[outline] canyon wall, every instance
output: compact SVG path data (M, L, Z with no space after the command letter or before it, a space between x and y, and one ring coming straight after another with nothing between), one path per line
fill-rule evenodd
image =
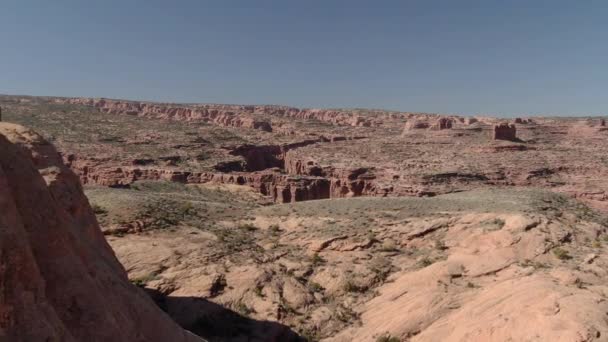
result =
M189 121L198 120L210 122L218 125L259 129L270 133L273 129L269 121L257 118L252 114L261 115L269 115L279 117L321 121L339 125L368 127L382 125L386 118L366 116L360 115L352 111L317 109L301 109L293 107L269 105L238 105L208 104L186 105L141 102L105 99L82 98L56 98L53 102L91 106L97 108L101 111L109 113ZM393 120L400 119L408 114L404 113L399 115L395 114L389 119Z

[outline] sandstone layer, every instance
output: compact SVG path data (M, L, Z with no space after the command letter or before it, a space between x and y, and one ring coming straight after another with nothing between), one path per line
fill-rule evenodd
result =
M140 290L129 283L126 273L105 240L76 175L65 166L54 147L33 131L17 125L0 122L0 256L0 278L1 282L0 311L0 341L202 341L179 327Z

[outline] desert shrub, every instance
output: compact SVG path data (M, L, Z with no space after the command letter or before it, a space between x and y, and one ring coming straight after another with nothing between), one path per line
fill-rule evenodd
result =
M492 223L496 225L500 228L503 228L506 223L503 219L497 218L493 220Z
M390 335L385 335L378 337L376 340L376 342L398 342L402 341L398 338Z
M311 258L311 262L313 266L317 266L326 263L326 260L321 257L318 253L315 253Z
M345 283L343 287L344 291L354 293L363 293L367 291L368 287L360 285L349 279Z
M258 227L250 223L245 223L247 224L241 224L239 227L240 229L252 232L258 230Z
M418 262L419 266L424 267L422 268L429 266L433 264L434 262L433 260L427 257L425 257Z
M309 282L308 285L309 289L313 292L322 292L324 289L321 285L315 282Z
M553 253L558 259L563 260L567 260L572 259L572 256L569 255L568 251L559 247L557 247L553 249Z
M96 215L103 215L107 214L108 211L104 208L101 206L97 204L92 204L91 207L93 211Z

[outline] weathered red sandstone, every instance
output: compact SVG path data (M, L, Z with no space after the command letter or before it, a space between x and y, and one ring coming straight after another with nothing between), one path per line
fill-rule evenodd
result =
M65 166L55 148L34 132L17 125L0 123L0 256L0 341L202 341L199 338L181 329L149 299L147 295L129 282L125 271L104 238L76 175Z
M581 180L587 178L591 169L603 169L603 164L595 162L593 148L604 145L606 127L600 126L600 118L572 120L548 118L520 119L526 124L517 126L517 135L508 133L506 139L523 137L528 144L500 142L487 143L494 126L500 123L502 119L487 117L465 118L430 114L340 110L299 109L281 106L191 105L145 103L140 106L161 106L159 117L168 119L173 112L175 120L200 120L192 116L197 110L222 113L230 112L236 116L258 118L272 123L273 134L232 130L237 135L242 134L250 144L225 146L207 133L216 128L206 126L195 139L164 144L155 134L144 132L144 124L141 133L131 136L120 135L127 144L148 144L174 150L163 154L155 153L152 146L140 155L106 143L90 144L86 150L69 142L53 128L46 133L58 136L57 144L68 154L95 156L98 148L103 151L98 158L86 158L67 161L85 183L113 186L127 186L138 180L167 180L185 183L202 183L209 182L243 184L254 188L279 202L296 200L353 196L426 196L486 186L541 185L553 188L580 187L577 191L588 190ZM585 157L575 171L563 172L541 179L526 180L526 172L537 167L545 153L552 162L563 163L580 151ZM427 181L423 177L434 174L469 173L471 164L477 166L475 172L488 178L484 181L456 176L437 183ZM26 115L35 102L25 105L15 105L32 99L9 99L4 102L9 106L9 114L19 109ZM91 106L99 100L79 99L41 99L48 101L71 101ZM434 131L429 127L441 128L442 117L452 122L452 130ZM339 143L358 135L368 135L365 142ZM76 112L96 113L91 109L66 106ZM203 164L192 151L199 149L201 157L210 156ZM404 126L403 134L409 134L408 139L394 140ZM137 104L131 115L141 115ZM137 103L129 101L105 100L114 103ZM357 169L368 169L366 173L355 175ZM116 113L126 114L119 104ZM117 116L116 121L131 121ZM65 116L59 112L47 114L58 116ZM601 176L602 171L597 174L598 183ZM318 124L322 121L333 125Z
M268 132L272 132L272 127L270 122L251 116L251 111L247 110L247 106L241 109L221 106L220 108L213 107L203 108L193 108L175 105L151 103L101 99L76 98L74 99L57 99L56 102L92 106L106 113L132 115L162 119L166 119L188 121L205 121L222 126L251 128Z
M269 132L273 131L272 125L269 121L254 117L261 115L271 115L279 117L293 118L310 120L311 119L341 125L367 127L382 125L382 120L374 121L370 118L358 115L350 111L315 109L301 109L292 107L264 105L260 106L236 105L225 105L205 104L188 106L180 105L103 99L81 98L56 98L54 102L82 105L95 107L104 112L118 114L135 115L145 117L191 121L205 121L223 126L241 127L257 129Z
M502 140L515 141L517 140L516 133L516 127L514 124L502 123L494 126L493 131L493 139L496 140Z

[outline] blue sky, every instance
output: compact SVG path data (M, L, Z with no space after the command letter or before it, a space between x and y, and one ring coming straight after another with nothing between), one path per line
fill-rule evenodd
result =
M359 107L447 113L514 115L530 114L595 115L606 113L608 101L608 1L499 1L495 0L477 1L337 1L328 0L290 1L116 0L92 1L70 0L3 0L0 6L0 93L13 94L108 97L162 101L264 104L282 104L306 107Z

